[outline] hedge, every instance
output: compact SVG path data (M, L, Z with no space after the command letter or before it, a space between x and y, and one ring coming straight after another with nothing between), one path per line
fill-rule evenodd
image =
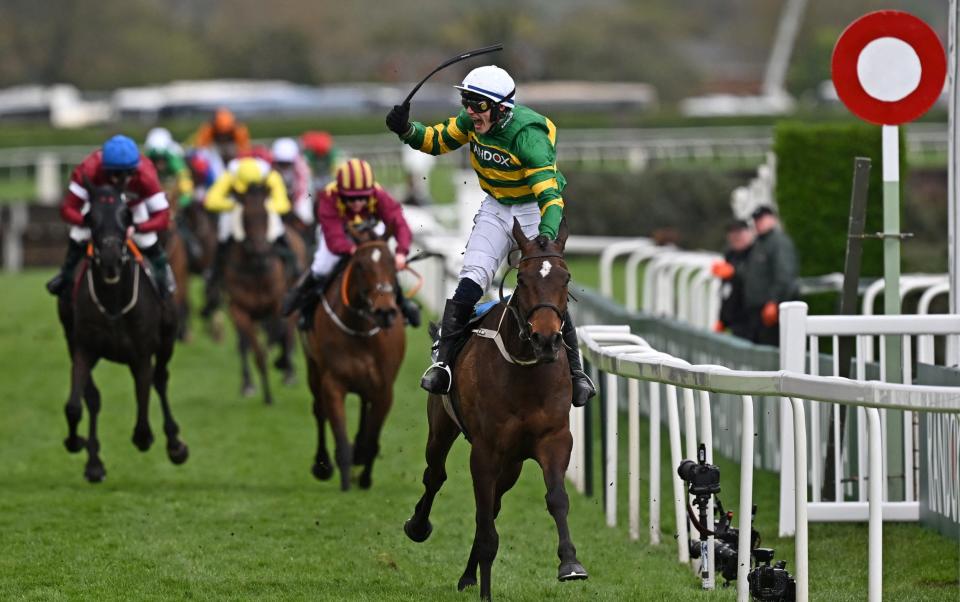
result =
M774 147L778 159L777 164L776 197L784 228L796 243L800 263L800 275L811 276L843 271L844 266L855 156L868 157L872 160L865 232L870 233L883 231L883 213L881 139L881 127L858 123L808 125L793 122L784 122L775 126ZM866 239L863 248L861 276L883 276L882 243L878 240ZM906 179L903 145L901 136L901 182Z

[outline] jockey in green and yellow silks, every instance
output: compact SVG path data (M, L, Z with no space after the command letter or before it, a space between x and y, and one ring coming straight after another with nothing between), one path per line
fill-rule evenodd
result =
M413 148L434 155L445 153L469 143L471 164L477 174L480 186L487 194L474 221L474 227L467 243L458 286L452 298L447 300L441 323L442 333L458 332L463 329L476 303L491 284L495 273L514 246L512 225L515 218L527 237L556 238L564 210L563 190L566 182L556 165L557 130L552 121L529 108L515 103L516 87L513 79L504 69L490 65L473 69L460 84L462 111L444 122L431 126L409 121L409 105L395 105L386 118L387 127ZM581 406L595 394L595 388L581 368L576 332L572 321L568 314L564 318L563 334L573 383L573 405ZM454 339L441 337L436 361L423 376L421 387L436 394L448 393L452 380L448 362Z

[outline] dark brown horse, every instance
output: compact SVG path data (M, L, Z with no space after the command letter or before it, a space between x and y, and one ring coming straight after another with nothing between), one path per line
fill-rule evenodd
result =
M184 240L177 230L169 229L162 240L176 285L176 289L173 296L174 303L177 309L178 323L177 338L181 341L188 341L190 337L189 324L190 307L189 300L189 269L188 252Z
M273 400L267 373L267 349L258 338L258 326L262 325L267 333L267 343L279 343L282 352L275 362L276 367L284 372L285 383L293 384L294 372L291 354L295 341L295 321L281 316L282 300L293 279L293 274L288 274L281 259L268 239L270 219L265 203L270 191L264 186L253 185L237 201L242 207L242 222L244 239L233 243L228 251L224 273L225 288L229 299L229 313L237 331L242 370L242 393L247 397L255 392L251 379L247 352L252 348L261 383L265 403L271 404ZM302 266L305 261L305 251L302 242L297 235L288 229L286 235L295 256Z
M528 240L515 220L512 232L521 252L516 289L508 301L502 301L487 314L462 349L453 369L454 397L464 431L472 445L470 463L476 502L476 533L467 566L457 586L461 590L476 583L476 570L480 568L480 598L491 599L491 567L498 550L498 536L495 526L503 495L517 482L524 460L533 459L540 465L545 479L547 509L555 520L559 536L558 554L560 559L558 578L562 581L587 578L587 573L578 561L567 523L569 501L563 483L573 444L568 421L571 399L571 380L565 353L560 353L562 320L567 304L567 288L570 276L562 254L568 231L563 221L556 241L541 239ZM445 461L449 450L461 430L445 409L443 397L431 394L428 399L429 435L426 450L427 467L422 478L426 490L403 529L413 541L424 542L432 532L429 516L434 498L446 478ZM502 352L496 342L497 336L504 343Z
M189 318L191 311L188 280L191 275L200 275L206 281L209 277L216 248L215 218L198 201L192 203L178 208L176 214L176 225L171 228L169 239L166 244L167 253L178 285L177 304L180 320L179 338L186 341L189 337ZM222 322L217 315L204 315L207 331L214 340L219 341L222 337Z
M173 352L177 326L176 310L171 299L163 299L148 279L139 252L127 236L128 228L132 225L131 212L124 202L120 191L108 186L89 189L91 199L87 222L91 230L90 256L81 266L73 295L61 295L58 308L72 362L71 388L65 409L69 433L64 443L69 452L75 453L86 447L88 456L84 474L89 482L100 482L107 472L99 456L100 446L97 433L97 422L101 398L92 376L92 370L101 358L128 365L134 378L137 402L137 419L132 438L135 446L142 451L149 449L154 439L149 423L148 405L151 385L155 388L160 398L163 414L168 456L175 465L187 461L188 447L178 438L179 428L172 415L167 397L168 363ZM82 414L81 395L85 400L89 415L89 431L86 440L76 433Z
M379 450L380 433L393 402L393 385L405 352L404 322L395 301L396 273L394 258L385 240L388 234L382 238L360 243L344 269L332 280L314 314L313 329L305 335L304 347L318 433L318 445L312 470L317 479L326 480L332 476L333 468L325 441L325 422L329 420L334 435L336 464L340 472L342 490L349 490L351 464L364 466L357 483L363 489L372 485L372 467ZM346 393L356 393L360 398L360 423L353 448L347 434L345 399Z

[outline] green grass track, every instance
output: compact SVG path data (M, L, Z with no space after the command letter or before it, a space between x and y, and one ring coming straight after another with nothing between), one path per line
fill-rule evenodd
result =
M69 364L52 300L42 288L47 272L0 276L3 309L0 325L0 600L475 600L476 588L459 594L454 587L466 561L473 534L473 497L467 466L467 443L458 440L448 461L449 478L433 509L434 535L425 544L410 543L400 528L422 492L423 448L426 437L424 395L416 384L427 362L425 330L409 330L408 354L395 389L396 401L386 426L372 490L341 493L334 481L318 482L310 474L316 434L298 351L299 385L286 389L274 373L277 405L265 408L259 396L241 399L239 365L232 336L218 346L198 331L192 343L177 346L171 369L171 404L192 455L184 466L173 466L165 456L159 408L154 394L150 417L157 441L148 453L139 453L130 442L135 416L132 381L126 368L103 362L94 373L103 395L100 430L106 482L90 486L82 477L85 454L69 455L63 447ZM570 489L572 535L590 580L564 584L556 582L556 531L544 504L544 487L538 466L528 462L517 486L505 497L498 525L501 546L494 568L494 597L503 600L734 600L734 590L701 592L691 571L676 562L671 509L664 505L664 544L655 548L628 540L625 528L605 528L600 496L587 499ZM885 600L957 600L957 545L913 526L885 527ZM861 600L866 598L866 526L811 526L811 600ZM760 530L771 535L776 475L758 473L755 486L768 519ZM733 465L724 464L724 485L736 483ZM355 426L356 401L351 397L347 409ZM668 494L669 468L664 467L664 495ZM726 506L736 509L735 496L730 495Z

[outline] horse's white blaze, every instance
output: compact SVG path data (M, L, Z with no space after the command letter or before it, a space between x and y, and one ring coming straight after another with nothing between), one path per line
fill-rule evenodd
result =
M372 251L371 258L374 263L375 263L379 262L381 257L381 250L379 249L375 249Z
M546 278L550 272L552 268L552 266L548 260L544 260L541 268L539 272L542 278Z

